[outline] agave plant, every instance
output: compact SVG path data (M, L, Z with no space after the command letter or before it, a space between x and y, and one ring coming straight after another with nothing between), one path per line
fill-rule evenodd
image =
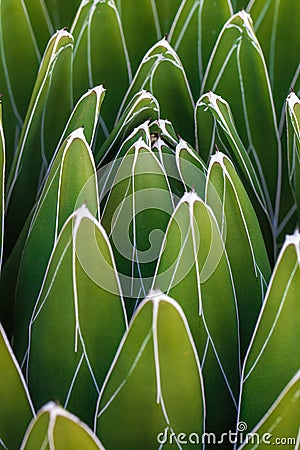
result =
M0 257L0 448L8 450L122 449L221 448L234 450L264 448L269 445L287 445L296 450L300 445L299 417L300 403L300 302L300 143L299 8L288 0L163 0L84 0L57 2L53 0L0 0L0 169L1 252Z

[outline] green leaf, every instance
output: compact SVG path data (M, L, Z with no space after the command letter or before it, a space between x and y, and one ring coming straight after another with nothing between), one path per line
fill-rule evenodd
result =
M203 386L201 370L195 347L187 321L181 307L172 299L155 291L141 304L119 348L101 392L98 403L96 415L96 431L107 450L119 448L126 450L159 448L158 438L162 439L171 433L202 433L204 429L204 421L205 409L203 395ZM114 431L118 423L118 433Z
M248 352L243 370L241 403L240 408L240 418L247 423L251 430L267 412L286 385L299 369L300 353L299 343L300 335L299 295L300 285L300 234L297 230L292 236L287 236L277 261L269 286L263 306Z
M286 120L287 124L287 138L288 160L289 179L297 207L298 221L300 221L300 101L296 94L292 92L287 98Z
M74 37L74 93L75 99L79 98L87 89L99 84L104 83L107 90L107 101L102 105L100 127L103 131L97 141L103 143L103 138L106 138L113 127L117 113L123 97L131 81L131 69L124 35L119 15L115 4L110 0L95 1L90 0L82 2L71 30Z
M7 148L7 164L10 168L15 148L16 138L20 132L29 102L40 60L40 54L36 40L24 1L20 0L2 0L0 4L0 72L1 92L3 96L4 124L6 130Z
M78 101L74 108L58 145L58 148L67 137L70 133L79 128L83 126L85 137L90 147L93 143L96 132L100 112L102 104L105 94L105 90L102 85L100 85L88 90Z
M52 402L50 402L41 409L28 428L22 444L19 450L41 450L39 449L64 450L68 449L77 450L105 450L104 448L93 432L82 422L78 418Z
M293 449L298 449L299 441L299 417L300 399L299 395L300 385L300 372L298 372L287 385L280 394L271 407L258 423L253 429L250 434L250 436L256 434L254 442L257 442L257 436L261 439L259 449L270 448L270 444L293 445L298 443ZM247 439L244 444L239 447L238 450L247 449L254 449L253 441L247 442Z
M234 287L226 254L216 220L210 208L200 199L195 192L185 194L177 206L168 225L156 271L153 286L161 289L177 301L181 306L187 318L197 349L203 372L205 397L206 401L206 417L207 429L211 432L221 433L234 427L235 421L240 379L240 364L237 308Z
M167 2L164 0L155 0L157 12L160 24L161 35L160 38L164 35L168 35L172 24L179 7L180 7L181 1L182 0L172 0L172 2Z
M135 72L142 59L147 51L153 45L162 37L156 1L148 0L139 0L138 6L135 0L121 0L119 3L119 10L129 54L132 65L133 72Z
M106 203L102 210L101 221L109 236L112 244L124 296L133 303L137 299L144 298L151 287L152 280L164 233L173 210L173 201L170 187L165 170L147 143L139 138L130 148L124 156L118 160L114 161L114 169L115 175L105 187L105 191L100 194L101 198L108 194ZM100 186L107 182L105 178L100 181Z
M144 123L148 119L156 120L160 115L159 105L154 96L150 93L143 90L134 95L128 106L127 106L118 123L98 151L95 152L95 160L98 165L102 165L112 160L118 152L125 139L133 132L135 128Z
M98 215L98 197L96 173L92 155L82 129L76 130L66 139L53 162L46 182L33 215L24 247L18 277L15 302L15 318L14 347L19 361L23 360L27 344L28 334L28 327L36 299L39 292L52 250L58 235L68 217L82 204L86 204L92 213L96 216Z
M21 372L4 331L0 323L0 445L3 444L11 450L18 450L23 436L28 425L34 414L34 410L30 398L29 393Z
M24 12L26 7L28 16L28 20L31 24L31 33L33 33L35 37L37 46L38 46L40 54L42 55L51 36L55 31L47 8L48 6L49 0L23 0ZM56 27L57 30L61 27Z
M204 199L205 195L206 175L207 168L205 164L199 156L191 147L188 143L181 139L180 139L175 151L176 151L176 164L181 179L185 187L186 192L193 190L198 194L200 198Z
M2 105L0 101L0 272L1 274L2 266L3 247L4 237L4 223L5 201L4 197L5 183L5 167L6 163L5 146L5 142L3 129L2 116Z
M254 23L254 29L264 53L271 83L277 115L279 117L284 106L284 102L291 88L295 87L296 80L299 78L299 55L295 52L286 50L297 48L300 38L299 15L294 3L287 0L251 0L247 8L251 15ZM294 78L296 73L298 73L298 77Z
M202 92L212 91L226 99L230 99L230 105L240 137L246 148L260 181L275 230L278 224L279 213L281 178L281 147L270 83L262 50L254 33L251 18L247 13L241 11L230 18L221 31L207 67L202 86Z
M220 0L216 2L209 0L196 1L192 0L183 1L177 13L168 38L170 43L178 54L185 68L193 94L196 99L199 97L201 84L208 61L218 36L223 26L232 14L232 8L230 0Z
M196 133L197 145L201 155L202 153L207 154L208 149L210 155L215 144L227 153L234 162L237 168L242 181L252 202L261 225L268 251L271 261L274 258L275 240L270 217L272 217L272 205L270 204L268 190L264 189L248 154L241 140L236 128L229 105L223 98L211 92L201 96L196 105L195 118L197 128ZM229 147L223 140L228 141Z
M29 326L29 337L25 365L27 382L35 405L40 408L47 401L55 399L84 420L87 424L92 425L95 408L100 389L126 328L126 322L124 306L110 244L104 230L83 205L68 220L63 227L52 253L42 286L33 311Z
M149 90L158 100L162 117L167 117L173 124L175 128L183 138L192 143L194 139L193 114L194 108L194 103L189 85L181 61L166 39L164 38L154 45L145 55L123 100L118 116L119 118L124 109L135 94L142 89Z
M57 32L50 41L43 58L22 131L18 148L15 154L11 171L9 175L7 186L7 210L6 225L10 230L9 239L7 243L8 249L12 247L35 201L40 182L45 174L70 113L71 107L71 78L72 46L73 40L70 34L63 30Z
M69 27L73 19L80 4L81 0L64 0L63 2L56 0L44 0L46 4L50 16L55 29L59 29L63 27Z
M230 160L223 154L218 152L216 155L212 156L208 170L208 174L206 194L206 200L214 212L224 241L229 260L238 303L240 336L242 358L246 352L260 311L271 272L267 254L263 238L255 212L248 196Z

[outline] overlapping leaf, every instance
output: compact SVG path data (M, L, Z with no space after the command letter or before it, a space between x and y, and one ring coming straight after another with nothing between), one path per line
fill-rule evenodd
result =
M248 196L229 159L223 153L218 153L211 158L208 170L208 180L206 192L206 201L214 211L224 241L230 264L237 297L238 305L242 356L244 356L248 347L262 304L268 281L270 277L270 265L258 221Z
M230 101L230 106L241 138L251 159L256 172L260 180L275 230L278 223L282 169L281 164L281 149L270 83L262 50L254 33L251 19L248 14L243 11L232 16L224 26L219 36L211 56L203 81L202 92L212 91Z
M147 120L156 120L160 115L159 105L155 97L150 93L143 90L134 95L128 106L126 108L119 121L109 136L105 141L98 151L95 152L95 159L96 163L101 165L112 160L119 152L120 148L125 140L131 135L135 128L143 124Z
M63 27L69 27L73 19L80 4L80 0L64 0L64 2L59 2L56 0L42 0L46 6L52 21L53 25L57 30Z
M35 33L37 31L35 27L33 28L32 18L28 10L32 11L31 2L19 0L2 0L0 4L0 71L1 93L4 94L3 105L5 114L4 121L7 138L8 155L7 156L8 167L10 167L16 144L17 139L24 120L37 73L40 60L40 52ZM42 29L44 16L39 7L39 0L35 0L35 15Z
M156 2L152 0L140 0L137 8L136 0L122 0L119 2L119 9L130 58L134 72L137 68L148 49L158 41L162 37L161 33L160 24Z
M298 221L300 221L300 101L295 93L290 93L287 99L287 137L288 159L289 178L291 187L295 198L297 210L298 217Z
M159 448L158 434L185 433L197 433L201 436L204 429L205 406L203 396L203 384L199 361L186 318L180 306L172 299L157 291L152 293L140 306L121 344L99 397L96 416L96 431L107 450L121 448L125 450L134 450ZM118 433L115 432L115 424L118 424ZM170 448L167 442L166 448Z
M105 136L106 138L113 127L119 106L131 80L131 69L125 40L121 22L117 9L113 1L109 0L104 0L98 1L90 0L82 2L71 30L74 37L74 95L76 99L80 96L89 88L91 88L97 84L104 83L107 90L107 99L102 108L100 125L102 132L99 137L98 142L102 143ZM144 40L137 40L141 42Z
M145 297L150 288L164 233L173 210L173 202L167 175L163 167L147 143L139 138L121 159L114 162L117 166L114 177L106 187L108 197L102 215L102 223L111 239L124 296L132 300Z
M206 67L211 53L220 31L225 23L230 17L232 13L232 9L230 0L219 0L217 3L210 0L184 0L178 10L170 31L169 40L174 49L180 57L187 74L195 100L199 97L201 84Z
M234 427L233 421L236 411L239 387L240 367L240 355L238 330L237 309L234 287L225 249L216 221L210 208L194 193L187 193L176 208L167 229L154 280L154 287L158 287L171 296L180 304L186 314L197 349L203 370L204 386L207 409L206 417L208 429L212 432L221 433Z
M50 41L44 55L31 99L22 131L17 151L14 156L12 168L8 178L7 195L7 211L6 224L10 232L7 241L8 251L20 232L35 201L39 185L47 169L66 123L71 110L72 95L71 90L71 74L72 50L73 40L70 34L63 30L56 33Z
M88 424L92 425L96 401L102 384L126 328L126 318L118 279L111 249L104 230L83 205L68 220L63 227L51 256L47 271L30 320L28 347L26 358L26 378L35 406L40 407L48 401L55 399L79 416Z
M262 449L267 448L271 445L294 445L295 450L299 448L299 418L300 398L299 394L300 384L300 372L298 372L291 380L283 390L271 407L249 434L244 443L237 450L248 449L254 449L253 445L257 442L257 436L260 443L259 448Z
M267 412L281 392L299 369L300 353L299 341L300 336L299 292L300 288L300 234L297 230L292 236L287 236L273 273L263 307L250 346L243 371L242 382L242 389L240 409L240 418L247 423L251 430Z
M105 450L98 439L89 428L76 417L51 401L41 409L28 428L26 435L19 450L39 450L42 448L54 450L64 450L68 449L77 450Z
M0 414L0 446L5 449L18 450L20 446L22 438L28 425L34 414L33 407L30 398L28 390L21 372L2 326L0 323Z
M181 61L166 39L164 38L150 48L144 57L124 98L121 108L119 112L119 116L135 94L142 89L149 90L158 100L162 117L166 117L171 120L175 128L182 137L192 143L194 139L193 118L194 103L191 92Z
M254 23L254 29L264 53L268 68L277 114L279 118L284 105L284 101L288 94L290 88L294 88L299 78L300 61L298 51L288 51L287 49L297 48L300 40L299 13L294 2L287 0L270 0L266 2L263 0L251 0L247 8L250 13Z
M28 340L28 327L34 306L48 263L54 244L61 229L69 215L73 213L75 209L85 203L94 215L98 217L98 197L96 176L93 158L82 129L76 130L66 139L53 162L47 180L32 218L22 253L15 299L15 327L14 348L20 362L23 359ZM37 248L39 252L39 259L36 258Z

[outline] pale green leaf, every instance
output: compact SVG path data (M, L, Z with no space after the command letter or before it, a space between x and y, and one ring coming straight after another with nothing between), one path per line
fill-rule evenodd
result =
M241 139L248 153L263 190L274 228L276 230L279 218L279 210L281 195L281 179L282 175L281 158L281 148L271 88L263 53L253 29L251 18L245 11L241 11L230 18L224 26L219 36L211 56L203 81L202 92L212 91L230 101L230 107Z
M91 426L100 389L126 328L126 320L123 302L110 244L104 230L83 205L68 220L63 227L52 253L42 286L30 320L28 344L25 363L26 378L35 406L39 408L48 401L55 399Z
M22 374L11 348L3 328L0 323L0 446L2 442L8 450L18 450L23 436L28 425L34 414L34 410L30 398L29 393Z
M194 138L193 116L194 104L191 92L182 63L176 53L165 38L154 45L145 55L123 100L118 116L119 118L124 109L135 94L142 89L149 90L158 100L160 107L161 116L170 119L178 133L185 139L193 144Z
M290 183L296 203L297 208L298 222L300 219L300 101L295 93L291 93L287 98L286 120L287 122L287 139L288 161L289 179Z
M180 7L173 22L168 39L180 58L186 71L194 98L198 99L200 92L200 87L207 64L217 38L225 22L230 18L232 11L230 0L220 0L216 1L206 0L198 1L190 0L182 1Z
M77 129L69 136L63 144L52 164L48 177L32 217L22 253L17 283L15 303L15 319L14 348L19 360L22 361L26 350L28 335L28 327L36 299L39 292L52 250L58 235L67 218L81 205L85 204L95 216L98 216L98 196L96 174L92 155L82 129ZM37 251L39 256L37 260Z
M105 450L104 448L93 432L82 422L78 418L52 402L50 402L39 411L36 417L31 423L27 431L21 446L19 450L41 450L42 448L46 450L84 450Z
M102 389L97 406L96 419L96 431L107 450L119 448L126 450L134 450L159 448L158 433L197 433L201 435L204 430L204 419L205 411L202 376L199 361L186 317L177 302L156 290L141 304L132 321L129 329L123 339ZM173 447L167 444L166 448Z
M267 412L286 385L299 369L300 353L299 341L300 335L299 293L300 289L300 235L297 230L292 236L287 236L275 266L263 306L248 352L243 370L240 412L240 419L248 424L251 430Z
M131 69L125 39L119 14L115 5L111 0L107 0L97 1L89 0L82 2L71 29L74 39L74 81L73 86L75 99L77 99L89 88L91 88L98 84L104 84L106 89L106 100L101 109L101 118L99 127L102 131L98 138L98 142L102 144L103 140L112 130L121 101L131 81Z
M28 215L34 204L39 186L47 170L70 113L72 97L71 93L72 53L73 38L70 34L63 30L57 32L50 41L44 55L31 99L22 131L18 148L15 154L7 185L7 208L6 225L10 230L8 245L8 250L12 247L25 222Z
M122 115L118 123L98 151L95 152L95 160L97 164L102 165L112 160L119 152L120 148L125 140L129 137L136 127L142 125L145 121L150 119L155 120L160 116L160 112L159 105L155 97L148 92L143 90L134 95L134 96Z
M285 446L294 445L294 450L299 450L299 433L300 385L300 372L298 372L291 380L283 390L267 412L252 430L247 430L247 434L246 439L242 445L237 450L247 449L248 450L257 448L256 444L259 443L259 449L268 449L272 445L278 445Z
M208 173L206 196L206 200L214 212L220 229L228 256L236 292L239 315L239 325L242 356L245 356L263 301L271 270L263 238L255 212L248 196L230 160L223 154L219 152L211 158Z
M240 377L240 356L237 308L234 287L225 249L215 218L211 210L200 198L195 192L185 194L173 213L166 232L153 284L155 288L159 288L176 300L181 306L187 318L197 349L203 372L205 397L207 406L206 415L207 428L211 432L222 433L234 426L238 397Z

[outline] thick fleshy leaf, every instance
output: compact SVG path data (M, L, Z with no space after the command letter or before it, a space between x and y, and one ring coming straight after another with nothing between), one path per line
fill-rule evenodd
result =
M151 287L152 280L164 233L173 210L173 201L167 175L164 168L147 143L139 138L122 158L114 162L115 175L106 186L105 192L101 194L102 198L108 191L108 198L102 212L101 221L110 238L115 256L123 292L125 297L130 299L132 304L137 299L144 298ZM100 180L100 186L107 180Z
M100 85L88 90L78 101L74 108L66 126L58 146L65 140L70 133L79 128L83 126L85 137L90 147L93 143L99 118L101 107L105 94L105 90L102 85Z
M230 105L239 134L246 148L264 191L264 193L275 229L278 223L281 181L281 147L270 83L262 50L253 30L251 18L245 11L241 11L230 18L223 28L219 36L210 59L203 81L202 92L212 91L230 101Z
M240 336L242 357L245 356L262 304L267 285L271 274L270 266L263 238L255 212L247 194L230 160L223 153L218 153L211 158L209 167L206 194L206 200L214 212L224 241L229 260L238 303Z
M187 74L192 91L195 99L199 97L201 84L208 61L218 36L223 26L232 14L232 9L230 0L219 0L216 2L209 0L196 1L192 0L187 0L182 2L174 21L168 38L171 44L180 57Z
M254 428L251 432L248 430L249 436L253 435L253 440L246 438L245 442L237 450L247 449L249 450L254 448L254 443L260 442L259 449L265 449L270 448L270 445L294 445L294 450L299 450L299 421L300 399L299 393L300 389L300 372L298 372L282 391L271 407Z
M61 28L70 26L73 19L80 4L81 0L64 0L63 2L55 0L44 0L50 15L53 24L56 29L60 29Z
M221 433L234 427L240 380L240 364L237 308L234 288L223 242L214 216L211 210L200 198L197 193L186 193L176 208L167 228L153 284L155 288L159 288L176 300L184 310L197 348L203 371L205 396L207 408L206 415L207 428L211 432Z
M121 0L119 3L119 9L129 54L132 66L134 72L137 68L148 49L158 41L162 37L159 18L156 3L156 1L150 0L139 0L138 5L135 0Z
M15 303L15 318L14 347L19 361L23 360L27 345L28 335L28 327L36 299L39 292L52 250L58 235L67 218L81 205L85 204L95 216L98 216L98 196L96 174L92 155L82 129L77 129L66 139L53 162L44 188L40 195L29 229L22 255L18 278ZM39 256L37 260L37 250Z
M166 39L164 38L154 45L145 55L124 98L118 117L120 116L124 109L135 94L142 89L149 90L158 100L162 117L166 117L171 120L175 128L180 135L189 142L193 143L194 137L193 117L194 103L188 82L181 61Z
M35 406L40 407L48 401L55 399L80 417L88 424L92 426L95 408L100 389L126 328L125 312L110 244L104 230L83 205L66 222L56 243L30 320L28 346L26 357L26 378Z
M291 93L287 98L287 137L288 159L289 178L291 187L295 198L297 209L298 220L300 223L300 100L295 93Z
M198 357L185 315L179 305L172 299L157 291L151 293L139 308L120 346L103 387L99 398L96 415L96 432L107 450L121 448L125 450L134 450L159 448L159 444L166 438L166 448L169 448L168 442L171 432L188 434L192 432L201 435L204 429L205 404L204 406L202 376ZM114 431L118 423L118 433Z
M201 155L204 153L204 158L211 154L215 146L228 154L234 162L236 166L242 181L253 204L261 225L265 240L271 260L274 258L275 242L271 221L273 207L271 205L267 188L263 185L240 138L235 125L229 105L223 98L211 92L200 97L196 105L195 115L197 147Z
M200 198L204 199L205 195L206 175L206 166L202 160L199 156L191 147L188 143L181 139L175 149L176 155L176 165L182 181L185 187L186 192L193 190L198 194Z
M298 47L300 40L299 11L295 8L296 4L287 0L270 0L267 2L263 0L251 0L247 8L251 15L254 25L254 29L264 53L272 88L277 115L279 118L284 105L284 101L289 92L290 88L294 88L296 82L295 75L297 72L299 77L299 56L298 52L286 51Z
M250 345L243 370L241 402L239 415L241 420L246 422L251 430L267 412L286 385L299 369L300 355L300 322L299 303L300 281L300 234L297 230L292 236L287 236L277 261L269 286L265 301Z
M181 2L181 0L172 0L172 2L167 2L164 0L155 0L158 15L160 23L161 37L165 35L168 35L171 28L172 23L180 6Z
M4 331L0 323L0 447L2 443L6 449L14 450L18 450L20 446L22 438L28 425L34 414L33 407L30 398L29 393L21 372Z
M8 250L12 247L35 201L40 182L45 174L70 113L72 96L71 91L71 78L72 46L73 40L70 34L63 30L56 33L49 42L42 61L21 135L19 144L8 179L7 194L7 208L6 225L10 232L7 244Z
M76 417L51 401L41 409L29 426L21 446L19 450L39 450L43 449L60 450L65 450L69 449L76 450L105 450L101 443L92 431L82 422Z
M10 167L16 144L16 139L20 132L29 102L40 60L40 54L36 40L24 1L20 0L2 0L0 4L0 72L1 92L3 96L4 122L6 131L7 147L7 159L8 167Z
M5 142L3 129L2 116L2 105L0 101L0 274L2 267L3 245L4 233L4 223L5 201L4 197L5 175L6 158L5 151Z
M96 163L101 165L112 160L119 151L121 146L126 138L128 138L135 128L143 124L147 120L159 118L160 114L159 104L154 96L150 93L143 90L134 95L134 96L122 115L118 123L114 128L112 132L100 148L101 149L95 151L95 159Z
M113 1L109 0L94 1L90 0L86 1L84 0L81 4L75 20L71 30L74 37L74 95L75 99L79 98L87 89L99 84L104 83L107 90L106 99L102 107L100 126L102 132L97 140L102 144L104 137L106 138L113 127L120 104L131 80L131 69L121 22L117 9ZM135 9L140 11L139 7ZM141 38L137 41L143 41Z

